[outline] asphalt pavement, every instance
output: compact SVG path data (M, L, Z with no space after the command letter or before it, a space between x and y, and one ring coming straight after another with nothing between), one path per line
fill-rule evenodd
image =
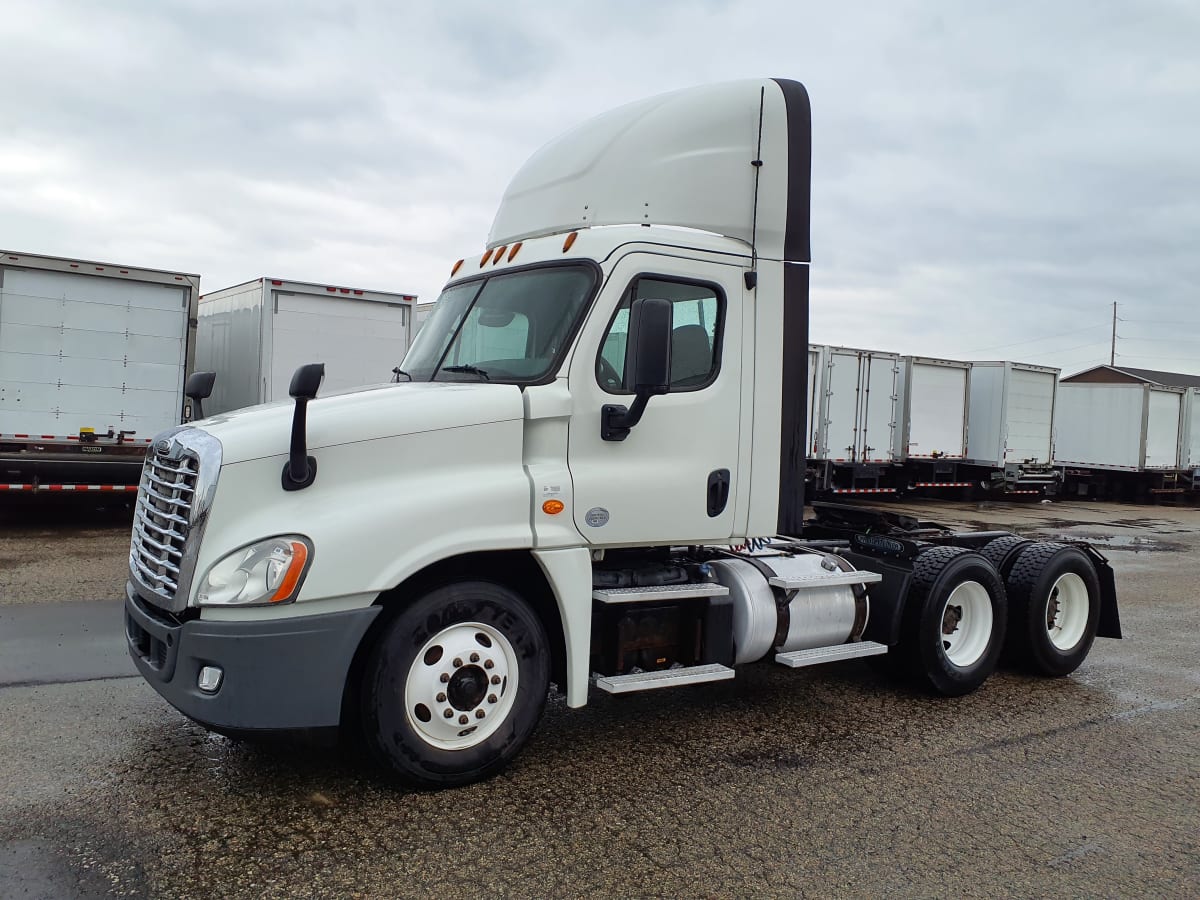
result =
M406 897L1085 896L1200 896L1200 609L1194 563L1200 544L1200 515L1193 510L1058 505L1051 507L922 508L922 515L1053 536L1088 537L1107 549L1117 571L1125 641L1100 641L1077 674L1054 681L1001 671L973 695L948 701L886 683L860 660L795 672L771 665L741 668L735 681L624 697L596 694L582 711L553 699L534 739L508 771L489 782L450 792L415 793L397 789L352 752L230 742L182 719L137 677L0 686L0 897ZM94 632L49 613L24 620L49 642L96 641L106 613L95 604Z
M122 602L115 599L69 603L41 603L0 606L0 686L47 684L132 676L136 671L125 647Z

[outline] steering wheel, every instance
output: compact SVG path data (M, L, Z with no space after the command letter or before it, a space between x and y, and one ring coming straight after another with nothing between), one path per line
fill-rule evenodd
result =
M602 355L598 359L598 378L602 386L611 391L618 391L622 386L622 379L613 366Z

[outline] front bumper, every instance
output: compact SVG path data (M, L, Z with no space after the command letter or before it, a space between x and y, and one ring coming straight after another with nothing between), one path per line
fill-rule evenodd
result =
M381 609L377 607L308 616L255 621L180 620L146 602L127 583L125 609L126 638L130 654L141 675L176 709L198 722L218 730L259 731L316 729L339 725L346 677L362 638ZM198 674L204 666L219 666L223 673L219 689L211 694L198 690Z

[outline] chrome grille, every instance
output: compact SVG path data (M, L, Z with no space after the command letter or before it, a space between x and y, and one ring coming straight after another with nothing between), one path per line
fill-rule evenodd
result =
M185 553L200 472L199 458L186 450L176 458L163 457L153 449L147 455L140 484L134 518L130 557L131 570L142 583L168 601L173 601L180 586L182 565Z

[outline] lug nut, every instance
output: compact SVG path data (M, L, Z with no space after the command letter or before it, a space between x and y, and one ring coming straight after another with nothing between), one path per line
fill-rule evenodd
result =
M501 679L499 675L492 675L490 680L493 685L497 685L501 683Z
M477 719L481 719L485 717L486 713L483 709L477 709L475 714Z
M442 673L439 680L443 683L448 683L450 679L450 675L446 673Z
M496 704L498 699L495 694L491 694L488 698L488 702L492 704Z
M485 669L492 669L494 666L494 662L489 659L485 661L484 666Z
M459 724L464 725L468 724L469 720L467 715L464 714L459 716Z
M477 653L472 653L470 656L470 661L473 663L477 663L481 656Z
M456 657L453 661L453 665L456 669L462 667L463 663L461 659Z
M436 698L437 702L446 702L447 698L446 693L442 692L437 694Z
M452 718L453 716L453 711L450 709L446 709L444 712L444 717L447 718Z

